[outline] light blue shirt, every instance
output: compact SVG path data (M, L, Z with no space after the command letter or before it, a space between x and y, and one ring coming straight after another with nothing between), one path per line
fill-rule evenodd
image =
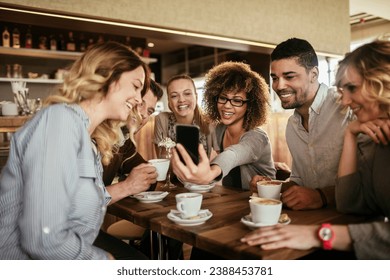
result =
M98 233L106 211L106 205L110 198L104 187L102 179L102 169L100 157L93 149L88 131L89 121L88 117L82 109L76 105L56 104L42 110L12 137L9 158L0 176L0 259L107 259L108 256L106 252L92 245Z
M295 110L293 115L289 118L286 130L286 139L292 158L292 168L290 180L295 182L299 185L311 188L322 188L328 186L334 186L343 144L344 131L352 114L342 112L342 105L337 102L339 95L333 90L328 88L325 84L321 84L314 100L309 110L309 132L303 127L301 115Z

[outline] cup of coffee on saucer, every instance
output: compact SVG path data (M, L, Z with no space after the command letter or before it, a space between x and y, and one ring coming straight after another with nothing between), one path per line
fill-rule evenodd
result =
M273 225L277 224L281 213L282 207L282 203L280 200L264 198L253 198L249 200L251 215L251 219L254 224L260 224L264 226Z
M203 195L199 193L180 193L175 196L176 200L176 205L177 209L180 213L182 219L190 219L194 217L198 216L201 207Z
M282 183L281 181L269 181L263 180L265 181L258 181L257 184L257 188L259 197L264 198L275 199L279 200L281 191Z
M156 168L158 174L157 181L162 181L166 180L166 178L170 163L170 160L168 159L152 159L147 162L151 164Z

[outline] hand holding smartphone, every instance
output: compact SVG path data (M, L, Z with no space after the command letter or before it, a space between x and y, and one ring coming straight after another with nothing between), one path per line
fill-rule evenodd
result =
M178 143L182 144L190 156L193 162L197 165L199 162L199 155L198 151L199 139L199 127L195 125L187 125L177 124L176 126L175 124L176 136L176 143ZM179 153L180 160L184 163L185 163L183 159Z

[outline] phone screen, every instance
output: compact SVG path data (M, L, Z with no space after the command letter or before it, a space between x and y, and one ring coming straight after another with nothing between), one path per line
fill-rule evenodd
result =
M176 131L176 143L179 143L183 145L195 164L199 164L198 144L199 146L199 127L194 125L181 125L177 124L175 127ZM179 153L179 155L181 160L184 164L184 161L180 155Z

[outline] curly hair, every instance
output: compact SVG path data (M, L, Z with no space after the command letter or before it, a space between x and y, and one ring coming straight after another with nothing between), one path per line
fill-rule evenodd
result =
M221 94L245 92L248 100L247 105L247 109L245 113L243 128L247 131L266 123L270 106L269 99L269 88L264 79L256 72L251 70L250 65L240 62L234 62L228 61L213 67L206 75L204 89L205 90L203 102L205 113L209 119L220 123L221 119L217 105L216 98Z
M362 92L368 100L374 100L380 103L381 108L390 114L390 41L383 41L377 40L370 43L366 44L347 54L344 59L339 62L335 83L338 88L342 86L341 81L349 67L353 67L363 79Z
M145 75L145 84L141 94L143 96L149 88L149 68L134 51L122 44L110 41L106 43L96 45L89 49L78 59L74 63L71 67L68 74L65 78L63 84L59 89L57 94L49 96L45 101L45 106L58 103L79 104L84 100L92 99L97 97L103 99L107 94L110 85L120 79L122 73L134 70L140 66L144 69ZM91 136L96 142L99 151L102 157L102 162L105 166L110 162L116 149L115 146L119 140L120 127L124 123L114 120L105 120L96 128Z
M200 130L203 134L207 135L210 133L209 124L209 123L203 112L199 106L200 105L196 104L194 112L194 122L199 126ZM191 82L193 86L193 89L197 97L196 87L194 82L192 78L189 76L185 74L180 74L172 77L168 80L167 85L167 90L169 93L169 86L170 86L172 82L183 79ZM168 100L170 99L170 95L168 93Z

